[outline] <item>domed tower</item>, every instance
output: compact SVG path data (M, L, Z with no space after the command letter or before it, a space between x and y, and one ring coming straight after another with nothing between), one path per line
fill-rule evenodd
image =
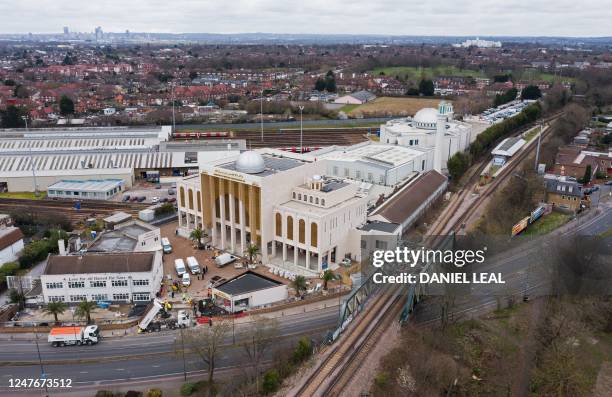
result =
M454 111L452 103L445 101L441 101L438 106L438 113L445 116L447 122L448 121L452 121L454 118Z
M265 162L262 156L258 153L254 151L245 151L238 156L235 167L237 171L248 174L257 174L265 171Z

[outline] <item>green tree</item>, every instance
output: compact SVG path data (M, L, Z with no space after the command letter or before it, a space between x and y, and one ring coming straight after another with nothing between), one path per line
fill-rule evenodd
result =
M0 125L4 128L20 128L24 126L25 122L22 118L25 114L25 112L13 105L9 105L5 110L0 110Z
M539 87L535 85L530 85L526 87L521 91L521 99L526 100L535 100L541 97L542 95L541 91Z
M457 180L466 172L470 165L470 159L468 154L463 152L458 152L451 156L447 162L448 171L450 175L453 180Z
M18 305L20 311L23 309L25 304L26 298L25 294L16 289L11 289L9 293L9 300L10 302Z
M201 249L202 245L202 241L201 241L204 236L203 232L200 228L196 228L191 232L189 238L193 241L197 243L198 250L199 249Z
M75 313L76 316L81 318L85 318L88 325L89 324L91 323L91 314L95 309L97 306L96 302L84 300L84 301L79 302L76 308Z
M584 184L588 184L591 180L592 174L592 168L590 164L589 163L586 167L584 175L582 179L582 183Z
M265 395L273 393L277 391L280 385L280 375L276 369L270 369L265 373L262 386L262 390Z
M419 92L424 96L433 96L435 92L435 89L433 81L428 79L422 79L419 84Z
M253 259L256 257L259 252L259 248L257 245L253 244L249 244L245 252L249 258L249 263L251 264L253 263Z
M336 85L335 76L334 74L331 70L327 72L325 79L325 89L329 92L336 92Z
M305 337L300 338L292 356L292 360L296 365L304 361L311 356L312 352L312 344L310 340Z
M305 292L307 288L306 279L304 276L299 275L291 282L292 286L296 291L297 295L301 297L303 292Z
M46 306L44 310L44 313L49 314L54 316L54 319L57 324L58 321L58 316L59 314L63 314L67 308L67 306L64 302L58 301L54 302L49 302Z
M324 79L318 78L315 82L314 90L321 92L324 91L326 87L326 83Z
M324 283L324 287L323 285L324 290L327 290L328 284L328 282L334 280L335 278L335 276L332 270L328 269L324 271L322 275L322 279Z
M65 95L63 95L60 100L59 106L60 108L60 114L64 116L70 115L74 114L74 103L72 99Z
M419 89L414 87L412 87L408 89L406 93L407 96L418 96L419 94Z

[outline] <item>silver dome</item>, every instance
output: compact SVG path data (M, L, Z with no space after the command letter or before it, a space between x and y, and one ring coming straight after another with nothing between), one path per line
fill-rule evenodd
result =
M241 153L236 161L236 169L237 171L249 174L256 174L265 171L265 162L263 158L259 153L252 151L246 151Z

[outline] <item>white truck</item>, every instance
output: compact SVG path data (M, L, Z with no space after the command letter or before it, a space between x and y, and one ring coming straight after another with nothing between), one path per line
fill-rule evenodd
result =
M216 266L220 268L225 266L233 262L237 259L237 257L228 253L223 253L215 258L215 262Z
M97 325L89 325L85 327L56 327L52 328L48 336L48 342L54 347L70 345L81 345L83 344L88 345L97 344L100 339L99 329Z
M139 332L145 332L148 326L158 313L162 310L164 306L163 302L158 299L154 299L153 303L153 307L149 310L140 322L138 326L139 328Z
M199 264L195 257L191 256L186 258L186 261L189 268L189 269L193 275L201 273L201 269Z
M186 269L185 264L182 258L177 258L179 259L175 259L175 269L179 277L181 277L187 272Z

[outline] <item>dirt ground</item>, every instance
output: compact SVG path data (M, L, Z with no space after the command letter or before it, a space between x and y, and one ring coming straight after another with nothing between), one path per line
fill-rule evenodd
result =
M437 107L441 99L418 98L400 97L379 97L373 101L357 107L348 112L350 116L355 116L361 113L364 117L373 116L393 115L408 116L412 116L419 110L426 107L438 108Z
M183 290L181 293L175 293L175 297L169 300L176 302L183 300L183 291L188 297L195 298L202 298L208 296L208 284L213 276L218 276L227 279L229 279L243 273L247 269L235 269L234 264L230 264L222 268L217 268L212 257L217 250L198 250L193 241L176 235L177 222L173 222L161 226L161 236L168 238L172 246L173 252L169 254L164 254L163 259L165 275L171 275L173 280L179 279L175 270L174 263L175 259L182 258L186 263L186 258L190 256L194 256L202 268L208 266L208 271L201 280L196 276L191 274L191 285ZM288 284L288 280L269 273L267 267L263 266L258 266L254 271L283 283ZM164 291L164 298L170 296L169 291ZM247 257L241 260L246 261Z

